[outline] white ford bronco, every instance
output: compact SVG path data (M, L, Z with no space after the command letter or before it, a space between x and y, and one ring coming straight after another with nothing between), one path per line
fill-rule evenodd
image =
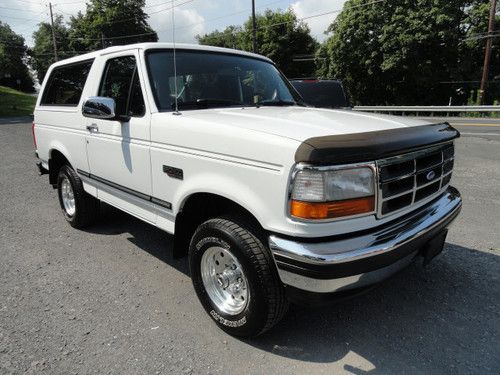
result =
M420 256L428 263L443 247L448 227L461 210L461 196L450 184L454 158L454 140L460 134L447 123L432 124L419 120L339 110L309 108L271 60L259 55L215 47L158 43L113 47L54 63L46 74L34 113L33 132L40 174L48 174L50 184L57 189L63 215L72 227L83 228L91 224L98 215L101 200L173 235L175 256L188 255L194 289L207 313L225 331L236 336L255 336L271 328L284 314L289 302L320 302L363 291L405 267Z

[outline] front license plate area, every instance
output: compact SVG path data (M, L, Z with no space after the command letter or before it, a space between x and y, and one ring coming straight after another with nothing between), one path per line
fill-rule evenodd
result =
M444 229L433 238L423 247L424 265L425 266L430 263L432 259L442 252L446 238L448 230Z

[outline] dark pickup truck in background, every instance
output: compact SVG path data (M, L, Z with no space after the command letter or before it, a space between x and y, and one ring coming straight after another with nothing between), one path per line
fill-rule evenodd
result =
M290 81L294 87L299 93L305 102L310 106L320 108L351 108L349 100L342 85L341 81L312 78L303 78L301 79L291 79Z

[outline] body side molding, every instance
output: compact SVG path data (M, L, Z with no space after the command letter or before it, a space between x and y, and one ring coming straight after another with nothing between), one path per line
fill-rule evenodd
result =
M77 173L90 179L92 179L101 183L122 191L126 193L142 199L161 206L170 210L173 208L171 203L148 195L128 188L113 182L79 169L77 169Z

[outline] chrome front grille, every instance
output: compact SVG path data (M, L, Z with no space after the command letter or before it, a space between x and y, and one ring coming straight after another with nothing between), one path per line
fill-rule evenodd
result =
M454 158L454 146L452 142L443 145L431 147L423 150L377 161L378 177L378 198L377 217L383 217L407 209L414 205L421 203L439 195L449 184L453 168Z

